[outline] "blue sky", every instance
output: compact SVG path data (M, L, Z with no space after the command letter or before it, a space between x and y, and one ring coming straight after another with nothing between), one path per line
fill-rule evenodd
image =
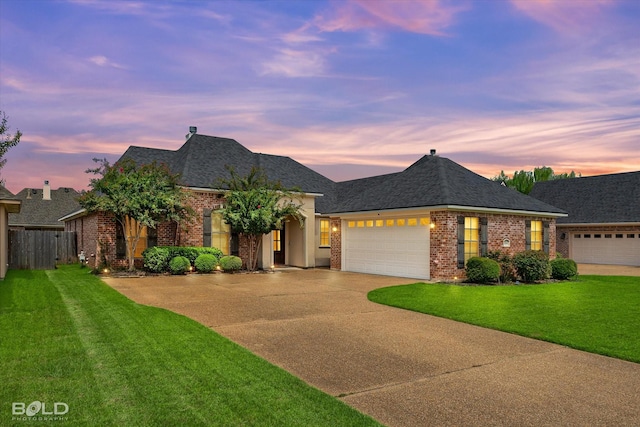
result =
M289 156L337 181L402 170L432 149L484 176L547 165L559 172L574 170L585 175L640 170L640 2L604 0L418 1L345 0L341 1L92 1L0 0L0 109L6 112L11 128L23 131L22 142L7 153L8 164L0 171L10 190L41 186L45 178L54 186L87 187L93 157L116 159L131 145L177 150L192 124L203 134L234 138L252 151Z

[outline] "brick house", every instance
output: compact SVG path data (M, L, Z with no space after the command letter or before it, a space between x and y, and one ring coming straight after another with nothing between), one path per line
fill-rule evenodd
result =
M587 263L640 266L640 171L632 172L557 180L536 183L531 191L530 196L559 207L568 212L570 216L557 219L556 247L558 252L580 263Z
M548 251L552 258L555 253L556 219L567 215L564 211L486 179L445 158L435 155L425 156L402 172L343 182L334 182L288 157L254 153L232 139L200 135L193 127L186 142L176 151L131 146L122 156L143 164L155 161L166 163L173 173L178 173L196 214L195 221L184 230L174 224L163 224L156 230L148 230L139 250L154 245L213 246L246 259L246 246L228 230L217 211L224 203L223 192L218 180L229 176L225 166L230 165L241 175L246 175L254 165L262 168L270 180L279 181L286 187L297 187L302 193L304 225L292 218L283 228L263 237L258 266L264 268L279 264L303 267L328 267L339 270L438 280L447 280L464 277L464 263L470 257L497 250L514 253L530 248ZM121 231L112 216L102 213L88 215L81 210L63 218L66 230L78 232L79 249L94 255L93 262L105 255L112 265L121 266L125 263Z

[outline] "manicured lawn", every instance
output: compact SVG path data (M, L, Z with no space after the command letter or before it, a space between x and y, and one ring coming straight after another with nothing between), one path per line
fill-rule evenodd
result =
M77 266L65 266L55 271L11 271L0 286L0 425L24 425L25 421L12 420L13 402L45 402L46 412L53 412L53 402L65 402L70 410L64 416L70 425L167 426L173 425L276 426L379 425L375 421L258 357L207 328L183 316L164 310L136 304Z
M574 348L640 363L640 277L602 276L581 276L577 281L536 285L498 286L467 286L419 283L378 289L370 292L368 296L371 301L521 335L564 345Z

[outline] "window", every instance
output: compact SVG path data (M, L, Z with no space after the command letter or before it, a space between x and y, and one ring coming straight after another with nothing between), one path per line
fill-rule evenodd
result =
M273 230L273 251L277 252L281 251L281 230Z
M406 220L404 219L397 219L397 223L396 221L398 227L400 227L405 226Z
M575 238L581 238L581 234L577 234L576 233Z
M372 220L367 220L366 223L366 227L373 227L374 225L374 221Z
M358 221L357 222L357 227L359 228L363 228L365 223L364 220L360 220Z
M543 242L542 238L543 236L542 221L531 221L531 250L543 250Z
M320 222L320 246L322 246L326 247L330 246L330 220L326 219L321 219Z
M408 219L408 226L417 226L418 222L416 218L412 218Z
M375 221L375 226L378 227L383 227L384 225L384 221L380 219Z
M387 219L386 222L386 226L389 227L393 227L394 225L394 219Z
M138 258L142 258L142 253L146 248L156 246L157 244L157 233L155 229L148 229L145 225L141 231L139 240L137 241L134 257ZM127 257L126 242L126 236L122 225L117 221L116 230L116 258L123 259ZM138 226L137 221L131 220L132 233L134 233Z
M627 238L633 238L636 236L633 234L627 234Z
M615 237L618 238L623 238L623 234L616 234Z
M591 238L591 234L584 234L584 238Z
M594 238L601 238L601 234L594 234Z
M230 255L230 248L229 244L230 240L230 226L224 221L221 213L211 212L211 246L219 249L226 255Z
M464 224L464 260L465 264L472 257L479 256L479 218L475 217L466 217Z
M604 237L607 238L612 238L612 234L605 234Z
M356 225L355 221L348 221L348 228L354 228Z

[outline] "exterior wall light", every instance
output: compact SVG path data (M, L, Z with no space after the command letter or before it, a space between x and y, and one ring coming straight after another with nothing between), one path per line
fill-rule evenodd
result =
M437 226L436 225L434 221L431 221L430 224L430 228L433 229Z
M335 225L332 229L333 232L337 232L338 230L338 229Z

